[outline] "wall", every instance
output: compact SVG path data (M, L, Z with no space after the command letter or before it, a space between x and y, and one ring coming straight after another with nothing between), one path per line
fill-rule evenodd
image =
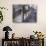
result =
M4 19L2 23L0 23L0 42L0 46L3 46L1 45L2 43L1 44L2 40L1 39L5 37L4 36L3 27L9 25L12 29L13 31L11 33L10 31L10 36L14 31L15 33L17 38L18 37L23 37L21 36L25 37L29 37L32 33L33 35L33 29L35 31L39 31L43 32L43 33L45 36L46 37L46 0L0 0L0 6L2 6L3 8L3 6L8 8L8 11L3 9L3 10L0 9L3 13ZM12 5L15 4L33 4L37 5L37 10L38 8L37 13L37 23L25 23L27 24L23 23L13 23L12 20ZM46 44L46 38L45 39L45 46Z

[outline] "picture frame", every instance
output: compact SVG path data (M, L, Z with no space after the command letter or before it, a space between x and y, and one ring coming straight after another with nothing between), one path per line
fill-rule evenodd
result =
M13 5L13 22L16 23L36 23L37 21L37 6L33 5Z

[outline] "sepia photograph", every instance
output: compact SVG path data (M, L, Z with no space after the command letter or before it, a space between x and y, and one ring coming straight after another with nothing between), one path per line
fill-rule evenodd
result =
M13 5L13 22L16 23L32 23L37 22L37 6L35 5Z

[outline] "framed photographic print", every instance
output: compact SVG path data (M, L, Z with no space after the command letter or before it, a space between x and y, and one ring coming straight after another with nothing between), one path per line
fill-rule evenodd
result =
M28 5L24 4L26 5L13 5L13 22L16 23L32 23L37 22L37 6L35 5Z

